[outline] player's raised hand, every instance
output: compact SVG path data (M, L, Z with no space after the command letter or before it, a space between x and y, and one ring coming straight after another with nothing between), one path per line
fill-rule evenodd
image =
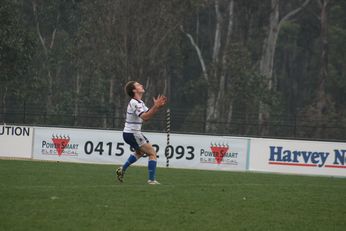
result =
M155 106L159 108L163 107L166 103L167 101L167 97L163 95L158 95L155 99L155 97L153 98L154 104Z

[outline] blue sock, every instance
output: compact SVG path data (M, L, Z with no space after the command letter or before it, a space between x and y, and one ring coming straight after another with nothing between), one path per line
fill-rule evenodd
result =
M136 162L137 161L137 157L135 155L131 154L130 156L123 166L122 165L123 171L124 171L132 164Z
M151 181L155 180L156 176L156 169L157 161L155 160L149 160L148 165L149 180L153 180Z

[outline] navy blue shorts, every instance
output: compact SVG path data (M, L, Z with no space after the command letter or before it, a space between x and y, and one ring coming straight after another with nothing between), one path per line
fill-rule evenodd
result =
M136 150L139 150L142 145L146 143L149 143L149 140L141 133L129 133L123 132L123 137L124 141L128 144L133 148Z

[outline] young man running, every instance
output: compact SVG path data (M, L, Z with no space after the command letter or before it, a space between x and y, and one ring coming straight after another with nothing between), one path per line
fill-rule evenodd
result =
M124 141L132 147L135 151L135 153L131 154L127 161L120 167L116 170L116 174L119 181L123 182L125 172L130 165L134 163L145 154L149 157L148 166L148 184L160 184L156 179L156 173L157 157L156 152L145 136L141 132L141 128L143 121L146 121L150 119L166 104L167 100L166 96L160 95L156 98L153 98L154 104L152 108L148 109L142 100L142 97L145 91L142 85L135 81L130 81L125 85L125 90L126 94L130 96L131 99L127 107L127 111L125 125L123 132L123 137Z

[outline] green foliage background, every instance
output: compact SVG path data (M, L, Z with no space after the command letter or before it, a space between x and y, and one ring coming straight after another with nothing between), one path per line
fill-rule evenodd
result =
M212 62L215 27L214 0L130 1L115 1L111 0L91 1L64 0L60 1L46 0L1 0L0 9L0 121L4 123L37 124L68 126L112 128L122 129L125 109L128 99L122 91L127 80L137 80L145 85L147 92L144 99L150 107L152 97L160 93L169 94L169 106L172 111L172 129L176 131L206 133L206 102L212 91L218 92L218 78L205 81L196 51L180 28L192 35L201 52L209 72L218 71L219 65ZM223 116L218 119L217 134L259 135L259 104L263 102L268 105L270 116L270 128L268 136L332 139L345 139L346 87L346 48L344 44L346 37L346 3L342 0L330 1L328 11L328 76L325 89L329 104L321 118L310 111L311 106L316 104L321 63L319 6L317 1L313 1L293 19L285 22L280 30L273 67L273 88L268 90L264 77L260 74L259 63L269 21L270 1L235 1L234 22L231 41L228 47L223 47L226 57L226 74L225 95L217 104L227 105L221 110L222 114L231 114L231 121L226 122ZM144 127L148 130L164 130L164 111ZM280 1L280 10L283 15L303 3L298 1ZM225 27L228 0L220 0ZM226 107L233 104L231 113ZM225 31L221 31L222 40L225 36Z

